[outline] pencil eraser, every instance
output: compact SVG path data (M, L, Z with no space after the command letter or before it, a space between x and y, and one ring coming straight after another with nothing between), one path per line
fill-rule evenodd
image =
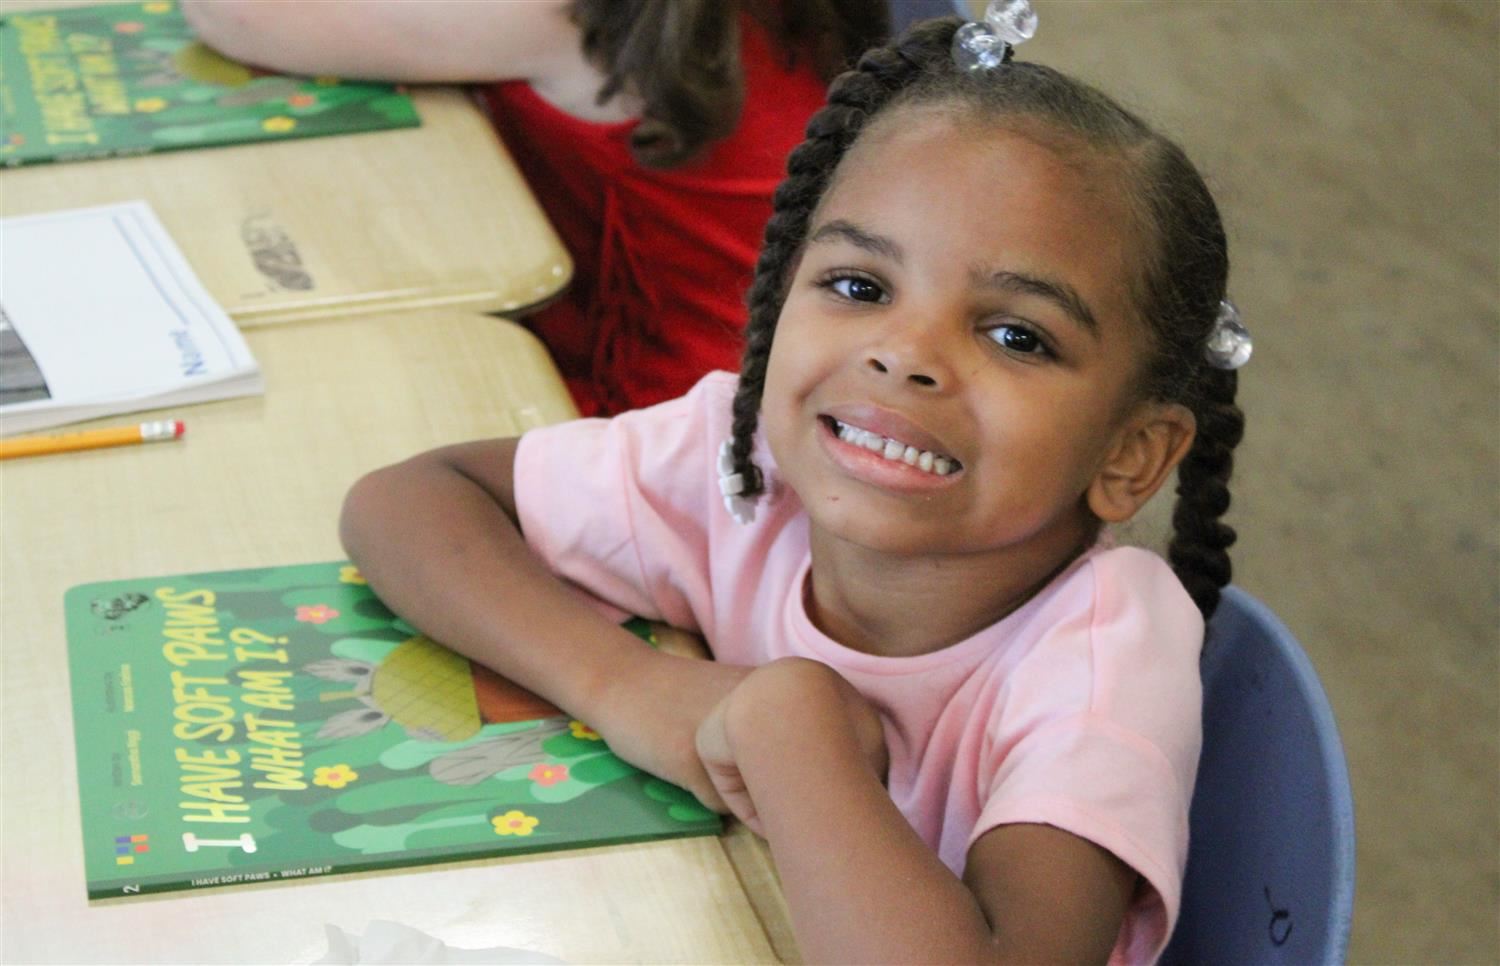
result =
M185 434L185 425L183 421L179 420L173 420L173 439L180 438Z

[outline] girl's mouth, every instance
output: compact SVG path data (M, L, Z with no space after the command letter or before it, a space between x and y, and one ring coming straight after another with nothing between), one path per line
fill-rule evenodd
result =
M956 459L948 455L918 448L901 440L883 436L868 430L840 421L829 416L821 416L821 420L840 441L866 449L887 461L900 463L939 477L950 475L962 470L962 464Z

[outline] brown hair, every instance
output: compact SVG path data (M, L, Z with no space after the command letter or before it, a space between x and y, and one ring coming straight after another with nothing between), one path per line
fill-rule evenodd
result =
M625 89L643 100L642 119L631 134L631 150L637 162L650 167L672 167L689 160L714 141L727 136L737 125L745 93L740 55L740 14L742 9L769 31L790 64L806 57L827 81L849 66L867 46L885 40L890 28L886 0L576 0L570 14L582 33L583 50L607 75L596 100L602 104Z
M960 20L946 18L916 23L893 45L872 49L831 85L826 106L809 121L806 140L788 157L788 176L777 190L750 292L746 347L733 408L732 461L746 482L746 497L764 492L764 480L752 457L767 362L789 280L815 210L851 146L876 116L903 105L961 105L975 110L980 120L1069 136L1081 146L1124 161L1121 184L1135 202L1147 243L1131 293L1153 349L1141 375L1142 396L1186 405L1195 415L1198 430L1190 450L1179 466L1173 537L1167 552L1172 567L1205 616L1211 615L1231 574L1228 552L1236 533L1220 520L1230 503L1228 484L1245 420L1236 404L1237 374L1209 366L1203 350L1225 292L1228 272L1227 240L1215 202L1196 169L1177 146L1098 91L1045 66L1015 61L989 72L961 72L952 64L951 41Z

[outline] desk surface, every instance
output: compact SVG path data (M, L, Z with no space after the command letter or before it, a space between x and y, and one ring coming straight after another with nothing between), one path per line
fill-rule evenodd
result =
M143 198L149 201L210 292L242 326L414 306L460 306L480 312L518 312L553 297L570 279L573 264L491 125L463 91L444 87L416 87L411 92L423 124L418 128L158 153L144 156L0 169L0 215L17 215ZM0 0L0 13L78 5L79 0Z
M514 324L450 309L383 314L255 329L246 335L268 379L265 396L201 404L159 414L184 418L189 430L182 441L0 462L0 534L3 538L3 827L4 962L306 962L322 955L324 922L360 934L373 918L402 921L457 946L512 946L545 952L572 962L754 962L796 957L766 853L740 829L728 835L271 884L87 902L84 884L61 596L71 584L124 577L336 559L342 555L334 524L342 495L358 474L432 446L476 437L513 434L573 415L565 392L538 342Z

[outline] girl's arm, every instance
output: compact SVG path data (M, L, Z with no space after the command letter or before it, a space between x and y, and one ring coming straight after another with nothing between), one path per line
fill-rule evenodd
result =
M1111 854L1076 836L1044 825L1006 825L986 833L971 847L963 882L947 869L898 811L882 783L881 754L871 750L869 721L875 714L834 671L814 662L790 659L759 668L711 713L698 733L698 747L712 776L737 814L768 838L803 956L810 962L1105 962L1114 944L1135 885L1135 873Z
M694 748L694 734L707 713L749 670L661 653L610 621L550 571L526 546L516 523L513 469L517 439L469 443L435 450L366 475L351 488L343 507L339 531L346 550L381 600L422 632L547 698L597 729L622 758L689 789L710 807L723 807Z
M321 0L295 3L282 0L183 0L182 8L190 25L203 41L229 57L279 71L395 81L444 83L537 78L554 73L560 62L581 62L579 30L569 20L570 0L523 0L519 2L473 2L469 0L423 0L414 3L385 0Z

